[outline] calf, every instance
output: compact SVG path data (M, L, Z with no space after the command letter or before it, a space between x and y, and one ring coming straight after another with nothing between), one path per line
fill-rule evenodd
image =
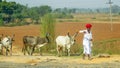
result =
M46 37L43 38L34 36L24 36L23 39L24 46L23 46L22 50L24 53L25 56L26 52L30 55L32 55L34 51L35 47L39 49L39 53L40 52L40 48L48 43L49 43L49 36L48 38L49 34L46 34Z
M13 37L7 36L2 38L1 41L1 45L0 43L1 47L1 49L2 51L4 47L6 50L6 54L7 56L9 51L11 56L12 54L12 44L14 40L15 39L13 39L15 35L11 36Z
M68 32L66 36L59 36L56 38L56 42L57 48L58 56L62 56L60 54L61 49L63 51L65 51L66 48L67 50L67 55L70 56L70 50L71 44L72 46L75 42L75 37L77 36L78 32L77 32L72 36L70 36Z

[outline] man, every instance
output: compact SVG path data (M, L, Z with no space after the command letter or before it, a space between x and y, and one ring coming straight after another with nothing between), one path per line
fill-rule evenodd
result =
M83 55L83 59L85 59L85 56L88 56L88 59L91 60L92 59L91 56L91 50L92 40L92 36L91 29L92 25L90 24L86 24L86 30L80 30L79 33L83 33L84 34L83 41L83 50L84 48Z

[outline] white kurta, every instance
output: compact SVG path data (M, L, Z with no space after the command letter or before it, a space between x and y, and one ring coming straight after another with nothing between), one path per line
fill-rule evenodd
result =
M91 54L91 43L92 45L91 41L92 37L92 33L90 32L89 34L87 30L81 30L78 32L83 33L84 33L83 42L83 46L84 50L83 53L86 54Z

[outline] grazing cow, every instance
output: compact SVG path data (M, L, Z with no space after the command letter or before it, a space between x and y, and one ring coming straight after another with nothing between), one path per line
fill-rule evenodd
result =
M78 32L77 32L72 36L70 36L69 33L65 36L59 36L56 38L56 42L58 55L59 56L62 56L62 54L60 55L60 51L63 50L61 51L65 51L66 48L67 50L67 55L70 56L70 50L71 44L72 46L75 42L75 37L77 36Z
M11 56L12 54L12 44L14 40L14 36L16 35L11 36L13 37L7 36L2 38L1 41L1 45L0 43L1 49L2 52L3 48L7 49L6 50L6 54L7 56L9 51Z
M2 54L2 45L1 41L3 37L3 34L1 34L0 37L0 54Z
M22 50L24 53L25 56L26 52L30 55L32 55L34 51L35 48L38 48L40 53L40 47L41 47L47 44L48 42L49 44L49 36L48 38L49 34L46 34L46 37L43 38L34 36L25 36L23 37L23 41L24 45ZM42 54L42 53L41 52L41 54Z

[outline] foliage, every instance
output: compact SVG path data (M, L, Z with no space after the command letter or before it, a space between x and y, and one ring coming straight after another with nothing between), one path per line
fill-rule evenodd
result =
M112 8L112 13L119 13L120 11L120 7L116 5L113 5Z
M50 35L50 41L52 45L55 37L55 21L54 17L50 14L47 14L45 15L41 18L41 36L44 37L45 37L46 33L49 33ZM53 47L51 46L47 46L46 49L47 50Z
M105 14L108 16L106 17L110 17L106 14L109 14L109 7L107 8L101 8L93 9L87 8L89 9L80 8L82 9L78 8L57 8L53 10L50 6L46 5L44 5L37 7L28 7L28 5L22 5L15 2L8 2L5 0L4 1L0 0L0 14L4 24L8 24L12 22L13 23L19 24L21 22L27 22L23 20L26 18L30 18L34 21L31 22L35 24L42 23L40 22L41 16L42 18L45 14L52 13L53 16L58 19L74 19L72 20L67 20L70 21L78 21L76 22L80 21L78 22L83 21L81 22L85 21L81 19L83 18L79 18L75 19L75 16L72 15L79 14L84 14L88 15L91 14L92 16L91 15L89 19L93 18L91 19L96 20L100 20L105 21L110 19L105 18L105 20L103 16L103 19L100 19L94 16L96 14ZM113 15L115 14L120 15L120 6L116 5L112 5L112 11ZM19 19L18 23L17 21L16 23L16 19ZM63 21L65 20L61 20L59 21ZM88 18L87 16L86 18ZM114 19L113 21L115 21Z
M15 14L19 13L20 14L22 7L21 6L23 5L17 4L15 3L17 2L8 2L4 1L0 3L0 7L1 5L0 10L4 24L8 23L14 19L15 18L17 17L13 16L13 14ZM17 16L17 15L16 14L16 16Z
M28 25L27 23L23 22L18 23L14 23L10 22L9 24L4 24L4 26L9 27L19 26Z
M36 21L37 21L38 24L38 21L40 18L41 17L48 13L50 13L52 11L51 7L46 5L44 6L36 7L28 8L27 4L26 6L19 4L18 4L15 2L8 2L5 0L6 1L1 1L0 4L0 13L1 13L4 24L9 24L11 22L16 22L13 20L18 19L20 19L20 21L24 20L24 18L30 18Z
M55 18L64 19L66 18L67 19L73 18L73 15L64 13L53 13L53 15Z
M0 20L0 26L4 25L3 24L3 20L1 18Z
M39 7L40 11L39 9L40 16L44 16L46 14L51 12L52 10L50 6L48 6L44 5L46 6L41 6Z
M55 31L54 33L55 25L55 21L52 15L51 14L48 14L44 15L41 19L42 32L42 35L45 36L47 32L48 33L52 33L50 34L53 35L54 38L54 35Z
M57 10L56 8L53 12L54 17L57 18L63 19L64 18L73 18L73 15L70 13L75 13L75 9L71 9L63 8L64 9L59 8Z

